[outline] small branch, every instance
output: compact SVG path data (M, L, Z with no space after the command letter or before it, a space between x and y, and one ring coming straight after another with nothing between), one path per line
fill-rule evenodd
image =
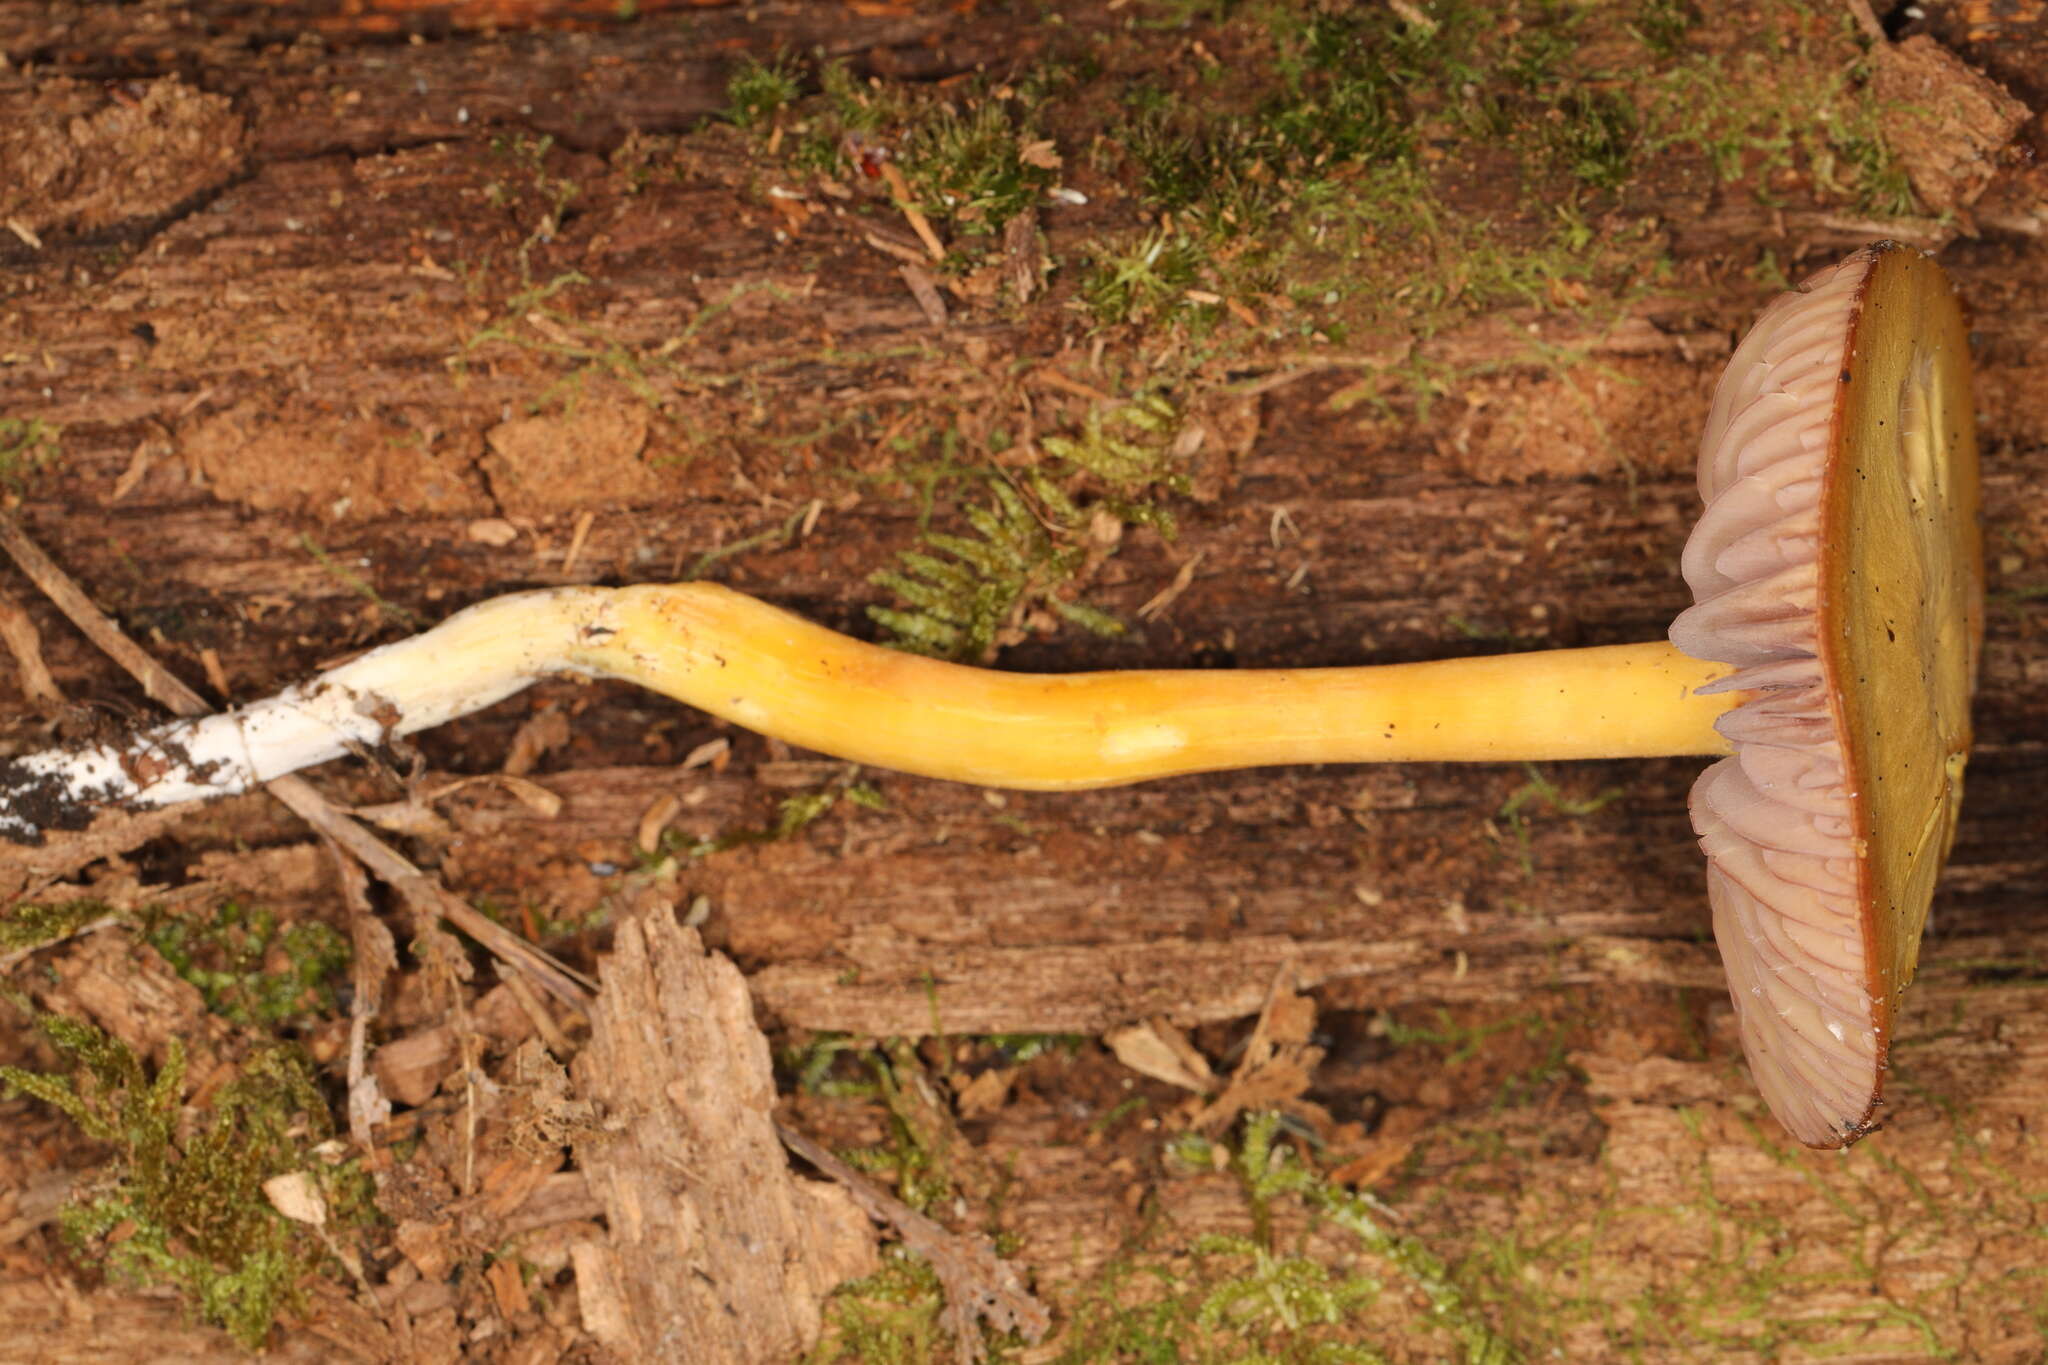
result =
M927 1260L938 1276L947 1301L945 1323L954 1336L960 1365L974 1365L986 1356L978 1323L984 1319L998 1331L1015 1331L1035 1345L1050 1328L1050 1314L1044 1303L1030 1293L1013 1267L998 1256L988 1239L950 1231L890 1196L809 1137L778 1122L776 1132L785 1146L843 1187L868 1217L894 1228L909 1251Z
M154 701L179 715L204 715L211 709L202 699L129 638L27 534L13 517L0 516L0 544L23 572L87 638L135 678Z

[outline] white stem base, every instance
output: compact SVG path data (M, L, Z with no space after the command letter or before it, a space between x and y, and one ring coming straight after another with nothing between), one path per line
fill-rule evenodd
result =
M551 673L564 671L576 646L609 634L613 593L602 588L565 588L510 595L473 606L424 634L384 646L246 708L149 729L122 742L32 754L0 767L0 836L32 843L47 829L83 828L102 807L147 808L230 795L361 748L433 727L497 702Z

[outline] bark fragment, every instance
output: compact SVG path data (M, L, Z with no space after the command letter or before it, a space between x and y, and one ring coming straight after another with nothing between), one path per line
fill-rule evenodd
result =
M607 1110L609 1133L578 1143L578 1156L607 1213L612 1233L608 1246L579 1248L576 1257L589 1330L626 1359L729 1363L786 1361L815 1344L823 1298L840 1283L875 1268L874 1233L843 1191L792 1176L770 1117L775 1095L769 1047L754 1022L745 980L727 958L706 952L697 934L660 910L621 923L593 1011L593 1037L573 1069L578 1086Z

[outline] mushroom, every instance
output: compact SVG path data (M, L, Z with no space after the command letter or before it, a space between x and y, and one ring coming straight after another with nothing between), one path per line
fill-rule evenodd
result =
M554 589L497 598L233 713L168 724L120 741L34 754L0 765L0 834L32 843L47 829L83 827L103 805L160 806L219 795L477 710L556 672L627 679L762 733L861 763L987 786L1071 790L1223 768L1293 763L1723 755L1696 783L1690 805L1706 858L1714 921L1752 1070L1770 1107L1801 1142L1841 1147L1874 1127L1899 993L1910 978L1936 875L1954 834L1982 618L1976 463L1966 340L1954 293L1938 266L1919 252L1881 242L1814 276L1767 307L1721 377L1703 441L1699 478L1706 509L1686 547L1682 569L1697 598L1665 642L1372 667L1025 675L965 667L864 644L712 583Z

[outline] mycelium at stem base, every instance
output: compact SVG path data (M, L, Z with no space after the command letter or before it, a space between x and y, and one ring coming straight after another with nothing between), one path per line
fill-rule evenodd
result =
M249 708L161 727L119 743L38 754L0 766L0 834L31 839L42 829L78 827L103 805L158 806L225 795L347 752L440 724L498 701L542 677L567 672L632 681L761 733L864 764L987 786L1049 790L1099 787L1222 768L1322 762L1608 758L1731 752L1713 723L1741 698L1701 692L1731 668L1690 658L1665 642L1371 667L1218 671L1137 671L1032 676L970 668L867 645L715 584L554 589L489 600L419 636L378 649Z

